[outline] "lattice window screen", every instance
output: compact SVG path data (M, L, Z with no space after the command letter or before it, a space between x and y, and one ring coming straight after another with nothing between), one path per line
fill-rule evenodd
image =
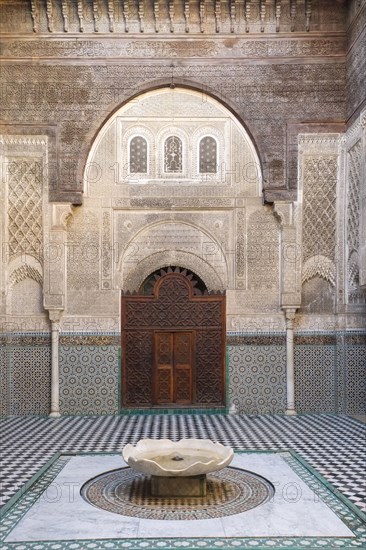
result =
M206 136L201 139L199 146L199 173L217 173L217 147L216 140L210 136Z
M169 173L182 173L182 142L180 138L176 136L171 136L166 139L164 146L164 172Z
M131 140L130 145L130 173L147 173L147 143L146 139L141 136L136 136Z

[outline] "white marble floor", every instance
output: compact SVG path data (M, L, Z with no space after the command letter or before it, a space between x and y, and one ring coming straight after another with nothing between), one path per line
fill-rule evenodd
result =
M239 514L212 519L198 520L151 520L124 516L99 509L87 503L80 495L80 489L86 481L104 472L119 468L125 465L120 455L81 455L72 457L52 483L6 538L6 542L42 541L133 538L220 537L354 537L353 533L333 512L297 475L285 461L281 455L276 453L245 453L235 455L232 466L253 472L267 478L275 486L275 495L271 500L256 508Z

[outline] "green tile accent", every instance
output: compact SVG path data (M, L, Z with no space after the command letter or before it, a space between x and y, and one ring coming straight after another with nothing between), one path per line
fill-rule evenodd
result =
M227 414L228 412L227 406L226 407L211 409L201 408L170 408L162 409L164 408L132 409L121 409L121 415L159 415L186 414L201 414L205 415L218 414Z

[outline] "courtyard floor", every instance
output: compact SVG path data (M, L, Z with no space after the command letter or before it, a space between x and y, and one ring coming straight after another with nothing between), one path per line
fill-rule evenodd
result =
M49 465L54 476L61 475L68 459L62 456L88 453L96 456L101 453L110 454L111 464L118 464L118 456L126 443L135 443L142 438L169 438L175 440L183 438L208 438L232 446L238 453L238 460L245 464L245 456L240 460L240 453L251 451L281 452L286 457L286 451L290 451L299 458L300 463L297 467L292 456L286 459L301 478L301 468L305 472L308 466L315 476L319 474L326 482L328 497L323 497L331 509L331 496L337 497L338 492L351 503L350 510L355 513L354 519L364 524L361 512L366 510L366 425L348 416L324 415L304 415L293 417L274 415L262 416L183 414L166 415L138 415L95 417L63 417L56 419L37 417L14 417L2 419L0 430L1 452L1 503L3 507L5 524L7 516L13 509L12 530L19 520L22 498L26 495L25 488L36 474L40 472L46 476L44 467ZM51 543L18 543L10 541L24 540L8 535L11 531L8 527L3 539L11 542L3 548L65 548ZM74 545L66 548L130 548L131 540L126 540L125 546L104 546L89 542L79 543L74 537ZM360 541L339 538L334 547L352 547L360 545ZM172 543L172 547L185 547L194 547L193 543L181 538ZM313 546L304 538L300 547L326 547L328 543L315 540ZM273 540L268 539L264 547L292 547L289 539L284 538L280 546L273 546ZM157 548L168 547L166 538L156 538ZM232 543L235 538L237 548L244 544L234 537L229 537ZM254 538L248 547L261 547ZM47 480L39 476L43 490ZM219 547L219 535L212 547ZM202 539L198 547L204 547L206 539ZM44 541L41 533L34 540ZM362 535L360 524L357 537ZM57 541L62 540L62 532ZM140 542L146 539L140 537Z

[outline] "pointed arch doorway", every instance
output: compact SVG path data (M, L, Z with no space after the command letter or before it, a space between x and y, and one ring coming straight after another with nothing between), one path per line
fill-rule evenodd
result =
M222 407L226 405L225 372L225 294L218 292L208 292L202 280L193 273L178 267L170 267L154 273L145 280L138 292L123 294L121 307L122 323L122 364L121 383L122 405L127 408L174 407Z

